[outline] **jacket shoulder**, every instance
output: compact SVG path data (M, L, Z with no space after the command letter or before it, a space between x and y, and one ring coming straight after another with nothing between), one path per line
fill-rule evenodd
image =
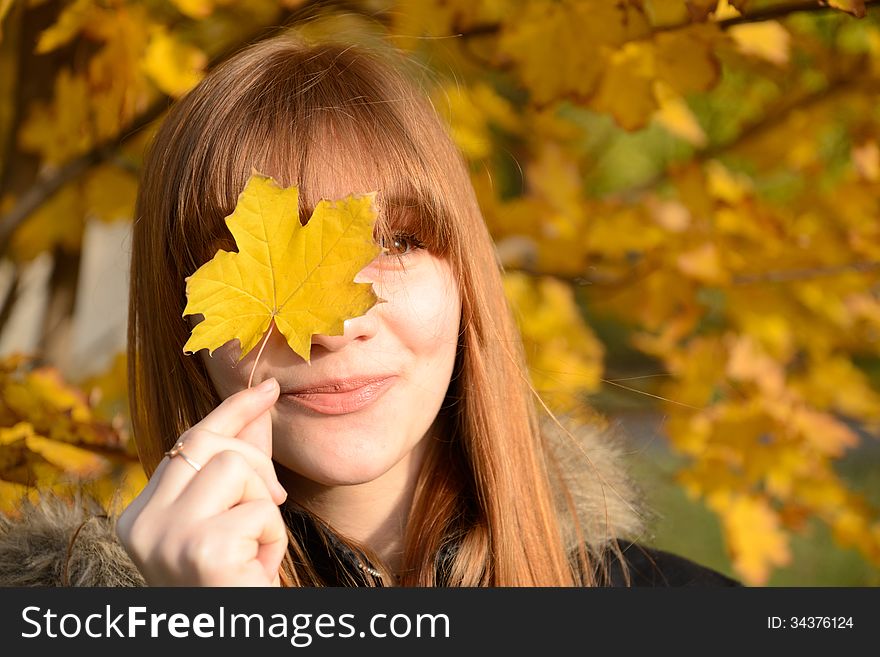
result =
M608 573L611 586L622 587L626 586L651 587L736 587L743 586L740 582L721 573L684 557L668 552L617 538L616 544L619 550L610 551L611 561ZM627 584L621 557L628 571L630 584Z
M116 537L114 521L97 502L81 498L71 501L52 496L43 496L39 502L24 502L18 507L14 516L0 516L0 586L8 587L21 586L88 586L97 587L142 586L145 582Z

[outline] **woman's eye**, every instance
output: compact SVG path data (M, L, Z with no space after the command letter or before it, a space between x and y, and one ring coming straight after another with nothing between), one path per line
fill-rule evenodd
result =
M387 249L385 255L398 256L406 255L417 249L422 248L423 244L415 236L402 234L398 234L393 236L390 240L381 240L381 246Z

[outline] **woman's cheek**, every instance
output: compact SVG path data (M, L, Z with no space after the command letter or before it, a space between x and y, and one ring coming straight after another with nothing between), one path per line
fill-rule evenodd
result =
M400 313L402 328L407 334L409 341L417 351L427 350L431 351L449 343L456 345L460 320L460 302L458 293L448 275L439 267L433 276L427 277L416 285L409 286L404 297L406 301L397 309Z
M240 351L239 343L235 340L226 343L214 351L210 356L205 349L200 353L214 387L221 399L225 398L243 389L246 385L246 379L242 380L242 373L244 366L244 361L238 362Z

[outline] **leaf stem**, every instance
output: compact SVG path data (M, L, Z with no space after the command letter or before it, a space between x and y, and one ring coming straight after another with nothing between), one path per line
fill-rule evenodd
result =
M268 340L275 326L274 319L270 323L269 329L266 334L261 345L256 358L252 367L249 378L247 388L251 388L255 371L263 351Z

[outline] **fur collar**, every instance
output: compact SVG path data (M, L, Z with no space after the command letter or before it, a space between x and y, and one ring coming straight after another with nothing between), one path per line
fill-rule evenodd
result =
M0 586L87 586L108 587L144 585L144 580L116 537L114 522L93 499L81 496L72 501L45 494L39 503L24 502L15 518L0 516Z

